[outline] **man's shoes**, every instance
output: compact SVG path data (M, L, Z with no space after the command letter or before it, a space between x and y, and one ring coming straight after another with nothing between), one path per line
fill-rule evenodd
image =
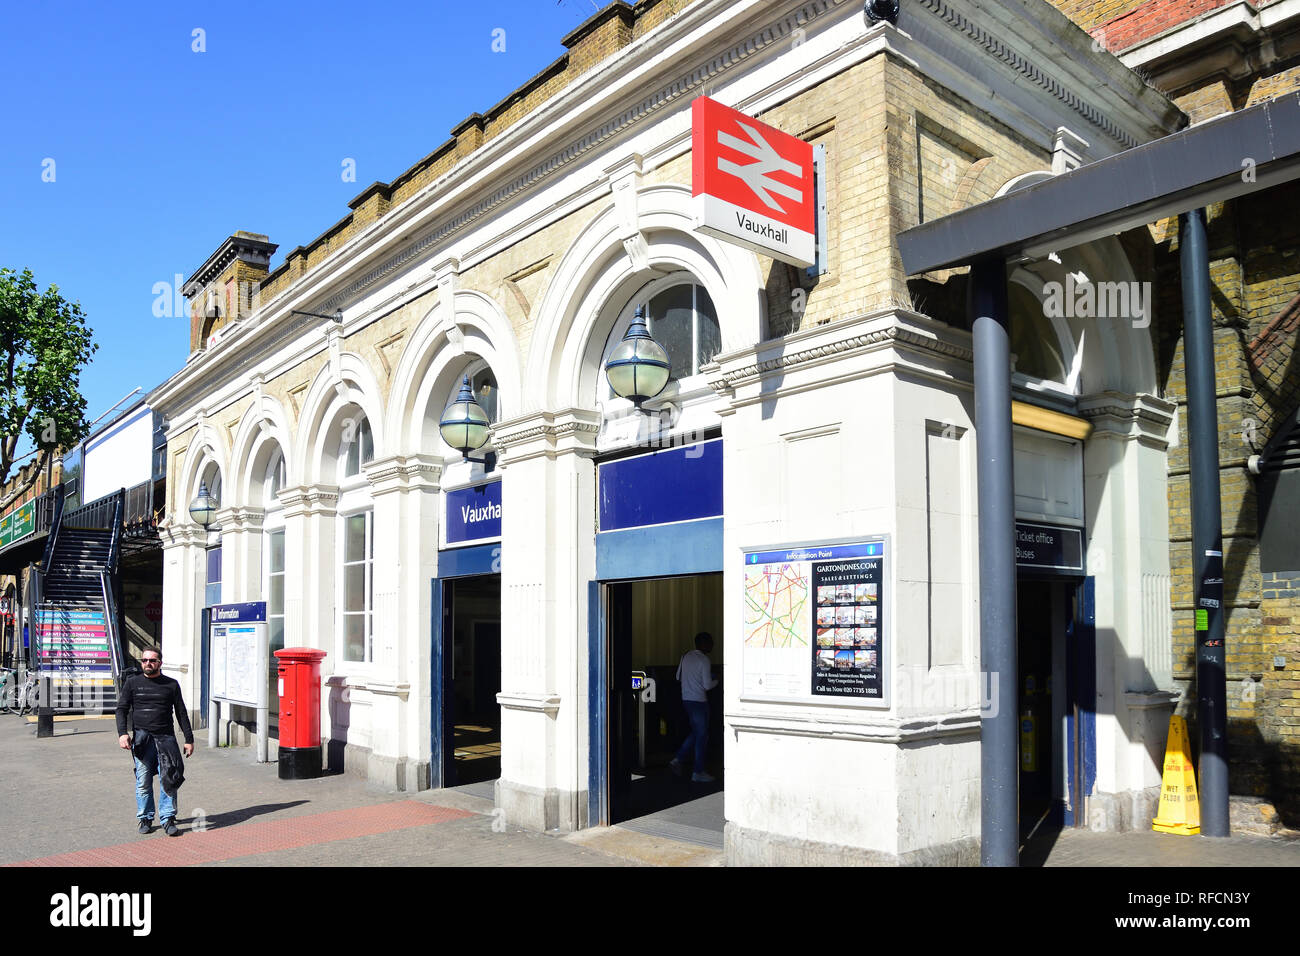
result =
M678 759L674 757L669 764L670 769L674 775L679 777L683 775L684 771L684 768L682 764Z
M691 778L692 782L707 783L715 782L715 777L705 772L694 772Z
M150 820L140 817L138 827L138 833L142 835L147 835L151 833L153 828Z
M181 832L175 823L174 819L170 818L169 819L162 821L162 827L165 833L168 837L174 837L179 836Z

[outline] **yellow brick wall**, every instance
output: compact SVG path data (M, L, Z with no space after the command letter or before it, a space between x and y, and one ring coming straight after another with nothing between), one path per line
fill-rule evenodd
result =
M1124 15L1150 2L1150 0L1048 0L1051 4L1086 30L1090 30L1094 27Z

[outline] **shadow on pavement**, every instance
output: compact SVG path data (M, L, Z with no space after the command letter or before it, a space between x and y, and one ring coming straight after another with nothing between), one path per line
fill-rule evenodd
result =
M1021 847L1019 858L1020 867L1044 867L1061 833L1061 829L1057 827L1040 827Z
M309 800L298 800L282 803L266 804L234 810L205 817L204 821L208 829L233 826L247 821L257 816L295 807L309 803ZM195 818L191 818L181 821L187 823L193 823Z

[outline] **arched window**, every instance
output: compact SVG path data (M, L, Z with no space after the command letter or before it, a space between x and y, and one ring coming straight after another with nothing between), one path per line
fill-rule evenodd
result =
M700 285L692 283L674 285L649 297L647 303L648 326L652 335L667 352L672 366L671 378L682 379L698 374L700 367L711 361L721 348L721 335L715 308L706 290Z
M264 481L264 508L269 511L279 506L278 494L285 487L286 475L285 460L282 452L277 450L269 461Z
M431 402L428 412L434 432L446 408L455 402L465 378L469 378L473 396L486 415L489 422L494 425L500 420L501 410L499 389L493 370L486 362L479 360L469 365L454 377L451 389L444 396L440 403ZM460 466L459 454L449 447L439 434L438 440L441 453L448 459L447 476L453 481L458 480L457 470ZM475 459L483 458L483 474L491 474L495 469L496 456L493 450L491 433L487 443L472 454Z
M285 617L285 571L286 567L285 524L283 506L278 497L286 482L286 468L284 454L277 448L268 461L263 483L264 522L263 527L263 595L266 605L269 654L284 647ZM273 692L276 670L273 655L270 659L269 677ZM272 715L272 724L277 725L277 717Z
M1066 385L1068 371L1057 332L1051 319L1045 315L1042 302L1028 289L1015 281L1008 284L1010 327L1010 350L1015 357L1015 371L1029 377Z
M652 336L667 351L671 366L670 381L682 381L692 378L721 351L721 331L715 307L706 289L686 276L679 274L652 283L640 290L624 310L606 342L601 362L602 367L629 327L637 307L645 306L648 329ZM604 380L602 394L607 398L614 396L612 390Z
M338 656L342 662L368 665L374 662L374 631L375 583L373 574L375 549L373 504L363 468L374 457L373 436L368 420L358 407L354 406L342 417L339 453L339 494L336 519L337 565L335 605L338 630Z
M363 465L371 461L373 457L373 436L367 419L363 416L356 420L346 422L343 429L341 456L343 460L343 475L345 479L359 475Z

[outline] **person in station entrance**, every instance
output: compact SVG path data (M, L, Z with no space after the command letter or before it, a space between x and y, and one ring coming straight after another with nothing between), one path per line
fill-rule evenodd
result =
M683 775L687 757L693 752L693 765L692 782L712 783L715 778L704 770L708 744L709 708L707 692L717 686L717 682L712 676L712 664L708 656L714 646L710 633L700 632L694 637L695 649L682 654L676 674L681 686L682 702L687 714L691 730L670 762L671 770L678 775Z
M174 712L185 740L183 751L186 758L192 756L194 738L179 684L175 679L161 676L161 652L151 648L144 651L141 661L144 674L131 677L124 681L116 710L116 719L120 748L132 750L135 761L138 832L143 834L151 833L154 813L153 778L156 772L160 776L158 811L164 832L170 837L178 836L180 831L175 822L177 790L184 779L180 750L177 746L172 718ZM126 733L128 712L134 727L134 740Z

